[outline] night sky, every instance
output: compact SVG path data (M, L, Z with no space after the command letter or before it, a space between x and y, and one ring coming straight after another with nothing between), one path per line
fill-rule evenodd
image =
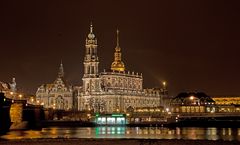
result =
M90 21L93 21L94 31L98 39L98 52L100 63L100 72L104 69L109 69L113 59L113 55L116 44L116 29L120 29L120 45L122 49L123 60L126 66L127 70L143 73L144 81L144 88L160 87L162 81L167 81L169 91L170 95L175 95L183 91L203 91L210 95L240 95L240 11L239 4L234 1L210 0L189 1L183 0L178 0L174 1L170 0L150 0L146 1L134 0L45 0L1 0L0 5L0 42L1 62L0 81L10 82L12 77L16 77L17 84L20 90L30 93L35 94L37 87L45 83L52 83L56 78L59 65L62 59L64 67L66 79L71 84L78 85L82 85L83 67L83 59L85 51L85 40L89 30Z

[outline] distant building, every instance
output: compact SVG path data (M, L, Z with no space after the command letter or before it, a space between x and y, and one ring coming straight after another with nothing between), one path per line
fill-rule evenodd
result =
M49 84L43 84L37 89L36 96L37 102L43 105L44 105L45 108L53 108L63 110L68 110L73 108L73 87L67 84L64 78L64 72L63 65L61 62L59 69L58 75L56 79L53 83Z
M216 108L215 101L209 96L204 93L199 92L197 93L181 93L179 94L171 100L171 112L176 113L212 113L216 112Z
M240 105L240 96L214 96L212 97L214 101L215 101L217 105Z
M0 92L3 92L4 93L6 97L10 98L14 98L16 95L17 91L16 82L15 78L12 78L12 82L11 83L7 83L3 82L0 81Z
M215 96L211 98L215 101L215 102L218 107L219 112L240 112L240 96Z

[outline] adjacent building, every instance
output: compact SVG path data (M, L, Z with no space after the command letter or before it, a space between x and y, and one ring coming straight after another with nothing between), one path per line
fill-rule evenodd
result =
M52 108L62 110L69 110L73 108L73 88L72 86L67 84L64 78L64 72L63 65L61 62L56 80L52 83L48 84L42 84L37 90L36 95L37 103L44 105L45 108Z
M5 94L5 96L9 98L13 98L17 97L17 89L16 85L17 86L15 78L12 78L12 82L11 83L7 83L3 82L0 81L0 91Z
M189 93L185 92L179 94L171 100L171 109L170 111L174 113L214 113L217 111L216 108L215 101L209 96L204 93L200 92L195 93L191 92Z

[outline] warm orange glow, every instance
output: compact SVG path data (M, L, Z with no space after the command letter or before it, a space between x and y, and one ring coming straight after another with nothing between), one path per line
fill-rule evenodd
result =
M166 82L164 80L163 83L162 83L164 87L166 86Z
M194 96L190 96L190 99L193 100L194 98Z

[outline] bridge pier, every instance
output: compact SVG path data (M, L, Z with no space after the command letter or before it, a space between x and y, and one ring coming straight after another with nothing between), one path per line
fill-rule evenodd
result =
M9 129L11 124L10 115L9 116L11 101L8 100L4 95L4 93L0 93L0 134L7 132Z
M12 124L10 128L10 130L30 129L36 128L40 128L41 126L41 121L44 120L45 120L45 116L43 107L39 105L35 105L27 104L26 100L14 100L10 108L10 117Z

